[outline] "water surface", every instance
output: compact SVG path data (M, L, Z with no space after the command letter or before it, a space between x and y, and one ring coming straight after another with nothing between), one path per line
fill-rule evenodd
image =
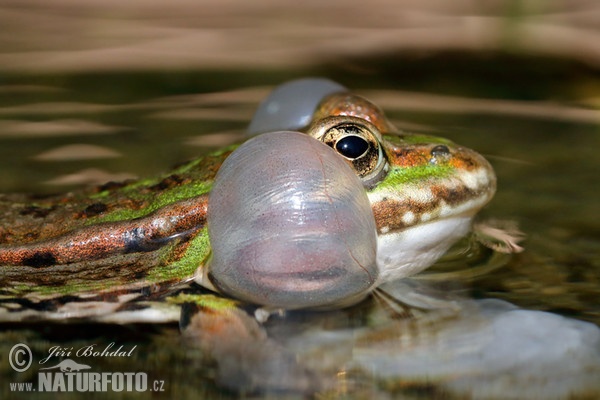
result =
M348 310L321 314L300 314L269 320L267 341L253 337L252 322L240 315L239 350L247 365L229 366L232 348L216 344L210 357L174 326L106 326L84 325L2 326L2 354L7 354L14 342L25 341L41 355L52 345L76 348L90 343L138 345L134 358L94 360L94 366L104 371L139 370L165 382L168 395L175 397L235 398L241 395L251 398L301 398L315 388L321 398L439 398L487 395L479 386L502 393L502 382L492 379L519 365L532 365L511 357L502 368L493 362L473 367L469 353L456 350L471 345L484 353L491 348L489 326L524 326L511 319L511 305L484 301L491 298L508 301L520 309L552 312L539 325L558 332L573 321L587 321L593 324L575 332L591 330L587 352L593 360L573 358L574 369L592 363L600 350L591 327L600 325L600 232L597 172L600 168L597 150L600 146L598 100L586 88L598 87L598 74L584 65L567 61L490 54L485 57L449 53L407 63L392 55L374 59L349 58L344 65L335 63L277 73L259 70L206 71L7 75L0 86L0 190L46 193L69 190L89 184L145 176L165 170L175 164L240 139L256 105L272 86L292 77L316 75L329 77L381 104L395 124L401 129L444 136L486 155L498 174L498 193L481 217L514 221L526 235L525 252L502 259L498 266L478 274L494 255L485 250L474 259L461 259L434 267L429 273L450 274L448 279L436 280L443 290L461 295L463 310L473 310L472 315L420 314L406 320L395 316L376 298ZM450 378L442 363L419 364L421 376L406 374L404 363L409 354L414 360L432 358L436 348L446 350L455 361L446 366L466 375L489 366L476 380ZM540 392L522 393L533 398L553 389L548 382L565 373L547 368L555 342L548 340L548 351L527 347L540 363ZM599 373L594 368L565 381L590 396L599 391L592 383ZM21 376L2 363L2 381L30 381L35 371ZM3 398L19 396L2 384ZM536 320L541 314L525 314L526 320Z

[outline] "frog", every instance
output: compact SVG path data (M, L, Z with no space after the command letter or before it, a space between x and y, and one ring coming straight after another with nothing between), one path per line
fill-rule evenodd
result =
M207 224L211 191L223 163L241 144L234 144L182 164L158 176L133 181L111 182L92 188L56 195L1 194L0 202L0 321L84 320L125 323L142 321L171 322L178 319L181 305L193 301L215 310L240 306L236 294L221 289L218 277L211 275L211 239ZM322 97L306 122L294 129L328 146L358 177L369 201L376 228L376 264L378 274L364 291L350 301L340 301L328 307L347 307L359 301L381 284L411 276L429 267L446 252L451 245L470 231L474 217L492 198L496 189L496 179L493 168L483 156L448 139L427 134L403 132L395 128L380 108L368 99L337 87Z

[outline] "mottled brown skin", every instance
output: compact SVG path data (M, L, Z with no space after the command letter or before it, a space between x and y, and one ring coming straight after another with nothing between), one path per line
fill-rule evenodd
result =
M350 116L365 119L374 125L381 132L391 132L396 130L387 119L381 109L368 100L360 96L350 93L337 93L325 97L321 102L312 121L316 121L331 116Z
M162 193L193 182L212 182L219 167L231 150L187 163L156 179L139 182L109 183L92 189L55 196L40 197L9 194L0 195L0 294L12 296L14 288L20 287L17 293L45 293L53 287L60 288L68 285L79 288L79 292L92 291L96 293L126 293L137 288L149 293L158 292L177 283L192 279L193 273L186 277L154 276L151 281L144 279L151 270L170 265L184 256L191 241L205 226L208 196L206 192L196 195L192 193L147 213L143 210ZM102 222L103 217L122 210L141 212L140 217Z
M430 203L414 202L401 202L391 199L385 199L373 206L373 212L375 217L377 229L379 233L383 233L383 228L386 227L386 232L406 229L420 223L419 216L423 214L431 211L431 209L439 206L442 200L451 206L462 203L463 199L473 197L476 193L466 188L455 191L446 189L432 190L435 196L439 196L435 201ZM402 216L409 211L416 215L414 222L408 223L402 220Z
M450 181L445 185L427 185L433 195L434 200L430 202L414 201L400 201L390 198L384 198L379 202L372 205L378 230L381 234L383 226L389 231L401 230L420 223L419 216L439 207L442 202L452 207L462 204L468 199L476 198L491 191L488 197L492 197L496 179L492 179L488 186L475 190L468 188L460 182L452 186ZM467 172L483 168L493 169L482 156L472 150L461 147L441 146L437 144L394 145L392 141L385 140L384 145L384 151L391 164L401 167L415 167L428 165L440 147L444 147L444 153L439 162ZM408 211L417 216L413 222L407 223L402 218ZM383 137L388 140L389 135Z
M208 199L208 195L203 195L196 198L181 201L166 206L145 217L121 222L109 222L91 226L85 226L45 240L22 245L0 248L0 265L24 265L39 268L48 267L57 264L68 264L83 261L101 259L113 254L142 252L154 250L159 247L176 238L184 238L192 235L205 224Z
M96 222L106 215L121 210L143 210L157 196L166 190L185 185L193 181L201 181L212 182L220 165L231 151L220 154L212 155L190 162L195 165L187 171L188 165L183 165L157 179L149 180L141 185L138 181L112 182L90 189L53 196L44 196L9 194L0 194L0 260L7 249L7 245L22 245L57 237L89 225L96 226ZM207 201L203 193L197 201L190 201L178 205L172 204L172 211L166 209L159 213L155 213L155 217L187 215L195 221L204 220L193 214L201 209L201 204ZM190 228L195 222L183 222L178 218L178 222L158 235L162 237L169 236ZM139 222L144 222L142 217ZM149 222L154 218L148 218ZM126 225L130 221L124 221Z

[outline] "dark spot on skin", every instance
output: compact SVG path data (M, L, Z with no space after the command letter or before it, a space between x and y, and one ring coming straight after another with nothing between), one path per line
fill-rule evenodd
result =
M440 190L433 190L434 196L438 196L444 199L448 204L452 205L459 204L465 201L466 198L472 197L476 194L473 191L465 187L454 189L443 188L438 189Z
M29 241L35 240L39 237L39 233L37 232L29 232L24 235L24 238Z
M36 268L41 268L51 266L56 264L56 259L54 255L50 252L35 252L32 256L26 257L23 261L24 265Z
M125 186L131 182L130 180L126 180L126 181L117 182L111 181L101 185L96 188L97 192L109 191L114 190L121 188Z
M139 271L134 274L134 279L139 280L145 278L148 274L146 270L141 270L143 271Z
M56 207L55 206L48 208L44 208L36 206L28 206L24 208L19 212L20 215L25 216L29 215L35 218L43 218L47 217L50 213L56 209Z
M476 164L470 156L466 157L463 157L463 161L466 165L467 167L471 168L475 166Z
M423 213L429 211L430 208L436 208L439 204L439 199L431 203L424 203L412 201L407 201L399 202L393 199L388 199L388 201L384 202L383 201L373 205L373 211L375 218L378 231L381 233L382 226L388 228L391 232L414 225L419 219L417 218L415 222L407 224L402 219L402 217L405 213L410 211L419 216ZM434 196L442 196L442 193L434 191Z
M183 183L184 182L184 178L176 174L174 174L167 177L162 180L157 184L149 187L150 190L155 191L160 191L168 189L179 185Z
M143 228L139 227L126 233L125 236L124 252L127 253L152 252L168 244L174 240L178 239L182 242L185 242L189 240L197 230L197 228L181 232L176 233L172 235L164 237L149 237L149 235Z
M93 217L105 212L109 209L108 208L106 204L99 202L90 205L84 209L83 214L84 217Z
M46 193L48 194L42 193L31 193L33 194L28 194L27 197L29 200L34 201L45 200L50 199L58 195L55 193Z
M124 253L131 253L151 251L153 249L148 249L146 234L143 228L137 228L125 233L124 240Z
M431 151L431 155L434 157L444 156L448 156L450 155L450 151L448 147L444 145L436 145Z

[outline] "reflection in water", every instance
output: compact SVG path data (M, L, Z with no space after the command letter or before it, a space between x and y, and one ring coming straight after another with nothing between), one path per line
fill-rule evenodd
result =
M83 144L72 144L55 148L36 155L31 158L41 161L56 161L79 160L91 159L112 158L124 156L122 154L110 148L95 145Z
M500 398L561 399L576 395L600 395L600 329L595 325L545 312L525 310L500 300L434 299L439 308L422 312L407 318L385 309L382 303L372 303L358 312L354 311L273 316L262 328L253 317L238 309L228 313L197 312L183 330L191 345L199 347L217 363L217 381L225 387L242 392L290 391L308 393L319 392L327 396L374 394L381 387L400 393L409 389L425 389L449 396L472 396L478 398ZM392 283L385 289L394 292L425 284L412 282Z
M64 186L75 185L82 186L88 184L95 184L99 185L104 183L113 181L118 182L136 178L137 176L126 172L122 173L112 173L101 169L90 168L84 169L74 173L61 175L42 183L52 186Z
M18 138L33 138L46 137L69 136L77 136L107 134L113 134L128 129L123 127L102 125L102 124L90 121L68 119L70 120L58 120L38 122L15 120L4 120L0 121L0 137L5 138L13 137Z

